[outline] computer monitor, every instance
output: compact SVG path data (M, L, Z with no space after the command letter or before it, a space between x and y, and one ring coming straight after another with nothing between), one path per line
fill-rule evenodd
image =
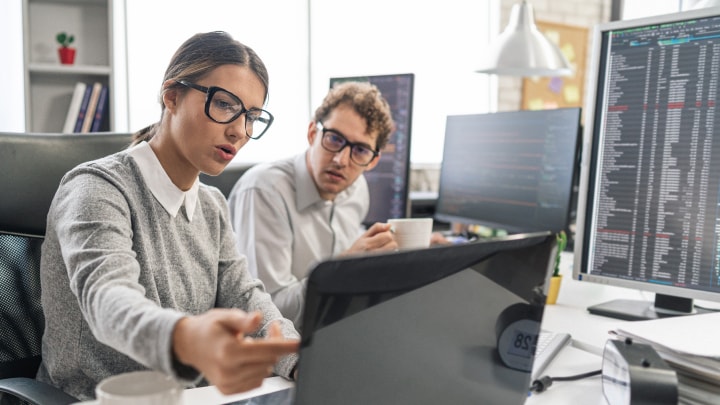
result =
M716 103L720 73L720 7L602 24L595 27L589 91L585 107L586 115L573 274L574 279L655 292L655 302L621 300L588 308L589 312L625 319L650 319L672 315L693 313L693 299L720 300L720 115Z
M414 74L391 74L384 75L330 78L330 87L338 83L348 81L357 81L370 82L376 86L390 105L391 113L396 125L396 130L389 138L388 142L381 152L380 159L375 169L363 173L368 183L370 195L370 206L368 214L363 223L368 226L376 222L383 222L391 218L400 218L408 216L409 208L409 197L410 148Z
M464 244L437 246L425 249L335 258L316 264L307 280L295 404L465 404L483 403L523 404L527 396L546 299L545 293L554 260L555 237L548 232L538 232Z
M447 117L435 220L480 225L513 233L549 230L555 232L567 230L568 226L573 184L573 175L576 170L580 129L580 108L564 108L549 110L502 112L485 114L453 115Z

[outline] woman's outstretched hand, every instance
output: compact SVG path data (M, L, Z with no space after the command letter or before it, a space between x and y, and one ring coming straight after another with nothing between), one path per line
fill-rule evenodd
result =
M214 309L200 315L186 317L178 321L173 332L173 349L177 358L181 363L192 366L202 373L209 382L214 385L224 394L238 393L259 387L265 378L271 374L274 366L282 356L295 352L299 349L299 341L295 339L286 339L282 334L279 323L274 322L270 325L268 334L265 338L257 339L246 336L255 332L262 322L262 316L259 312L247 313L238 309Z

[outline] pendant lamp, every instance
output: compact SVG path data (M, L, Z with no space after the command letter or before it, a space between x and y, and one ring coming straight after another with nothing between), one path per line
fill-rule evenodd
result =
M505 29L499 36L491 49L486 65L476 72L501 75L522 76L567 76L573 74L569 63L558 47L539 31L535 23L532 5L523 0L520 4L516 4L512 7L509 23Z

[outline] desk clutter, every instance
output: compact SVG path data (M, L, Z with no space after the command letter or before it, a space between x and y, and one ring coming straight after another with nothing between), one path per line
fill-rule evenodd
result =
M676 371L678 379L679 404L720 404L720 349L717 340L720 335L720 313L710 313L697 315L672 317L656 320L629 322L610 332L620 339L629 338L636 342L648 344Z
M678 401L678 383L677 374L657 353L650 345L636 342L628 338L624 340L609 339L606 343L603 356L602 376L603 394L610 405L637 405L642 404L665 405L676 405Z

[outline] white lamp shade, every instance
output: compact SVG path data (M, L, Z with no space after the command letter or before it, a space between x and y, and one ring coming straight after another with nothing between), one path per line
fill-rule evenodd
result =
M509 23L505 30L498 37L492 48L486 65L476 72L502 75L525 76L565 76L573 74L569 63L558 47L540 32L535 25L532 6L525 1L520 4L515 4L512 9Z

